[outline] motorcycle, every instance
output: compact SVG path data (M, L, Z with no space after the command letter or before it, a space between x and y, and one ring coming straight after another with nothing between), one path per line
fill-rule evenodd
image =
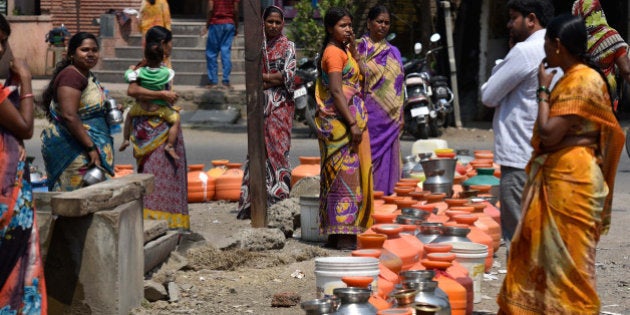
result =
M300 59L294 76L294 90L293 94L295 105L295 120L304 123L309 126L312 133L316 130L314 119L317 108L317 105L315 99L315 84L317 77L317 68L316 63L317 57L310 59L305 57Z
M404 127L405 131L413 136L417 139L426 139L429 137L436 137L440 135L440 127L445 125L448 117L453 110L451 105L453 101L454 96L448 85L448 81L446 77L442 76L435 76L430 63L433 59L435 53L443 48L441 47L436 47L426 52L424 58L418 58L408 61L403 65L405 72L405 100L403 106ZM422 44L416 43L414 46L414 53L418 56L422 51ZM432 35L430 39L431 43L436 43L441 39L440 35L436 33Z

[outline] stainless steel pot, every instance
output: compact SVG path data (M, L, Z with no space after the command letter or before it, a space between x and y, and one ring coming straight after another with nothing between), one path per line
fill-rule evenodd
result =
M342 315L376 315L377 309L371 304L368 301L371 295L371 290L362 288L350 287L345 288L337 288L333 290L333 294L339 298L341 303L335 314Z
M431 191L433 193L446 193L447 197L451 197L453 193L452 185L453 186L454 175L457 159L453 158L441 158L437 159L423 160L419 162L423 167L426 179L423 183L423 189Z
M105 171L99 167L97 166L93 166L93 167L87 170L82 179L83 183L84 186L88 186L99 183L105 180L106 178Z
M107 115L107 120L108 124L113 125L119 124L123 122L123 120L124 120L122 111L118 109L118 106L116 100L112 98L111 98L107 100L106 101L106 107L108 112Z

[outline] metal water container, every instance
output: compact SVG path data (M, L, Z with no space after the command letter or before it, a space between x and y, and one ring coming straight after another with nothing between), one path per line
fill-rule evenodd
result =
M451 197L453 194L453 188L454 176L457 159L455 158L439 158L435 159L421 160L420 163L423 167L426 178L423 184L423 189L431 191L433 193L445 193L447 197Z
M345 288L335 288L332 293L340 299L340 306L334 314L339 315L377 315L377 309L368 301L372 293L370 289L351 287Z
M118 109L118 106L116 100L112 98L106 100L107 116L107 121L109 125L116 125L122 123L124 119L122 111Z

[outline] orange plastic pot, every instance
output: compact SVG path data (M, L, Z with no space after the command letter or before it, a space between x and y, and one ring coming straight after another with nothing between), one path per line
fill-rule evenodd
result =
M382 191L373 191L373 195L375 200L377 199L381 199L384 195L384 192Z
M244 172L240 168L242 164L240 163L227 163L228 169L220 176L216 180L216 192L215 196L217 200L237 201L239 200L243 176Z
M363 233L357 235L357 248L362 249L381 249L384 243L387 239L387 235L383 234L373 234Z
M423 259L421 262L426 269L436 270L436 275L434 280L438 282L438 287L444 291L447 295L451 306L451 314L456 315L467 315L467 291L460 283L446 275L446 269L451 266L451 262L439 261L435 261L428 259Z
M201 164L193 164L188 166L189 172L187 173L188 193L187 200L191 203L205 202L211 200L214 196L216 187L214 178L207 176L203 169L205 165Z
M320 163L321 157L317 157L299 156L300 164L293 169L291 173L291 186L295 185L301 178L316 176L320 175Z
M394 192L395 192L397 196L406 196L410 193L414 191L415 191L415 186L398 186L394 187Z
M469 202L469 200L468 199L458 198L445 198L444 201L448 206L450 208L458 206L461 206Z
M401 259L403 264L401 270L407 270L422 257L422 244L414 235L406 234L401 234L403 227L396 224L382 224L373 226L374 230L379 233L386 234L388 238L382 246L397 256Z
M398 209L402 209L408 207L410 207L418 202L417 200L411 199L400 199L395 201L396 204Z
M374 211L372 214L372 218L374 219L374 223L377 224L382 224L393 223L398 214L394 213L395 212L378 211Z

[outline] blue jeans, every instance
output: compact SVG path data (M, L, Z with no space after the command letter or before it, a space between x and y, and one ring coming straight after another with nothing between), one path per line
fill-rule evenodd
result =
M206 47L206 51L207 71L210 84L218 84L218 73L217 56L220 50L221 55L222 71L222 82L228 84L232 66L231 59L231 49L232 43L235 33L235 28L234 24L214 24L209 26Z

